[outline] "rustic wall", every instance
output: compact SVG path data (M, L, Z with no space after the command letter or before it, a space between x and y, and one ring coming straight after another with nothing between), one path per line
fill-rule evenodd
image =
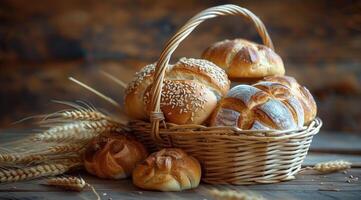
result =
M166 40L189 18L204 8L225 3L235 3L251 10L261 18L268 28L278 53L283 57L288 74L296 77L313 92L318 102L320 115L325 122L325 130L361 131L361 66L361 1L277 1L193 1L189 0L163 1L112 1L78 0L64 1L14 0L0 2L0 127L10 127L12 122L26 116L55 111L59 108L55 104L49 103L50 99L74 100L78 99L90 101L98 106L113 109L87 92L71 84L66 78L71 75L78 77L121 101L122 89L100 76L99 69L109 71L125 81L129 81L133 73L143 65L156 60ZM224 38L243 37L260 42L259 38L251 25L238 17L224 17L209 21L201 25L181 46L175 53L175 57L197 57L208 44Z

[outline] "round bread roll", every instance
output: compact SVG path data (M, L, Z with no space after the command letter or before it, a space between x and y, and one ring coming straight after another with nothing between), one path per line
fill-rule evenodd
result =
M208 61L199 59L192 59L182 58L176 64L169 66L166 72L161 97L161 109L167 122L178 124L202 124L207 120L216 106L218 101L226 94L230 86L230 82L225 72L220 68L214 64ZM134 79L128 86L126 90L125 101L125 106L128 116L134 119L145 120L149 119L149 115L151 111L150 99L152 94L150 93L154 79L155 68L155 64L151 64L146 66L137 73Z
M284 130L297 129L303 126L304 112L300 102L292 95L287 87L279 83L265 82L261 82L252 86L248 85L239 85L231 89L228 93L226 97L222 100L212 116L211 121L211 126L236 126L244 130L267 130L271 129L276 130Z
M120 179L125 178L131 175L132 171L138 163L144 160L148 156L147 152L142 144L138 142L134 139L127 136L121 135L115 133L105 136L100 136L92 140L88 146L85 152L84 157L84 164L85 168L89 173L101 178L116 179Z
M231 80L234 80L246 82L253 82L262 78L266 76L275 75L283 75L285 72L284 66L281 57L268 47L264 45L259 44L242 39L236 39L232 40L226 40L215 43L206 49L202 54L202 58L210 61L214 63L225 70Z
M186 154L183 150L174 148L167 149L163 149L150 155L150 156L135 168L133 172L133 183L137 186L141 188L149 190L170 191L179 191L187 189L195 188L199 185L201 176L201 168L199 162L194 158Z
M302 106L304 111L304 119L305 125L309 123L316 117L317 113L317 106L315 101L313 97L307 88L303 86L299 85L295 78L288 76L270 76L264 78L265 81L276 82L281 84L284 85L289 88L290 92L298 99Z

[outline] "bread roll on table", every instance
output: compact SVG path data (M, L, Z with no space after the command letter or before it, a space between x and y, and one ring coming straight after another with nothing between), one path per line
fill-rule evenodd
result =
M183 150L174 148L168 148L151 154L148 158L136 167L133 172L133 183L137 186L141 188L149 190L170 191L179 191L194 188L198 186L200 182L201 174L201 168L199 162L194 158L186 154Z
M136 165L137 164L145 159L148 154L144 146L140 143L131 137L123 135L119 133L111 133L107 135L95 138L90 142L85 152L84 157L84 164L85 168L89 173L101 178L114 179L120 179L128 177L132 172Z

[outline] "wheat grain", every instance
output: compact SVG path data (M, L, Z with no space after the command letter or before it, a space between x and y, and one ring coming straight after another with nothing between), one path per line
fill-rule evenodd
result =
M335 160L337 161L331 161L327 162L317 163L313 168L313 169L323 173L327 173L339 171L351 168L351 163L347 161L339 160Z
M87 184L82 178L74 177L57 177L53 178L50 178L46 181L45 185L55 186L60 187L67 190L80 191L82 191Z
M13 153L9 154L0 154L0 164L12 164L29 163L33 163L31 162L46 160L47 158L47 156L46 155L38 154L24 154L16 153Z
M217 189L213 189L209 191L209 192L212 197L217 200L265 200L265 198L259 195L254 194L250 193L243 192L232 190L224 190L222 191Z
M30 167L15 169L0 170L0 183L7 182L12 182L16 181L33 179L46 176L53 176L65 173L66 172L74 167L79 166L79 164L78 160L67 159L62 162L58 162L49 164L43 164Z

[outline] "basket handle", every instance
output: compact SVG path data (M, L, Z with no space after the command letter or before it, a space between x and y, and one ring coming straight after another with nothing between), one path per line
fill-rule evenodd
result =
M165 72L168 65L171 57L174 51L185 38L200 24L207 19L214 18L218 16L235 15L239 15L245 18L253 23L262 39L264 44L274 50L273 44L269 35L264 25L260 19L250 11L246 9L232 4L228 4L209 8L199 13L190 19L185 25L180 28L172 38L168 41L157 62L156 67L153 84L151 92L151 110L154 111L150 113L150 120L152 124L152 129L151 135L154 141L161 143L162 139L159 135L159 122L164 120L164 116L160 109L161 93Z

